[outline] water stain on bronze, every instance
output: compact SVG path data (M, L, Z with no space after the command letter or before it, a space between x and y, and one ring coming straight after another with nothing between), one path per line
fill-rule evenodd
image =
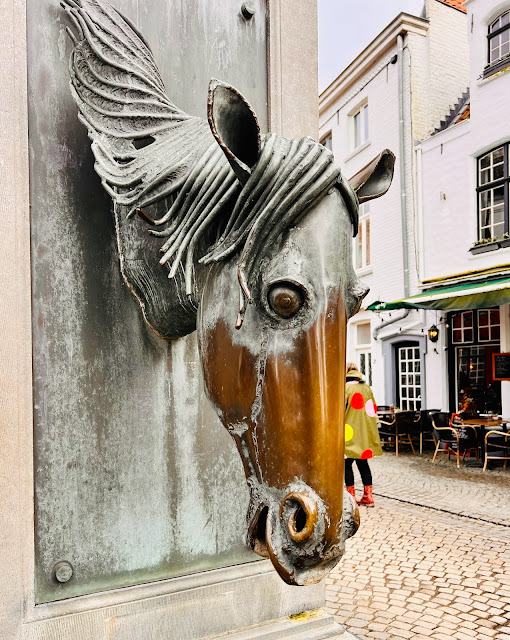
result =
M232 342L232 329L221 320L205 337L204 370L209 397L218 410L222 421L234 437L244 463L248 478L254 475L264 484L277 489L284 489L298 479L313 488L324 502L327 512L327 529L325 537L330 545L339 541L342 503L344 440L345 368L346 313L342 296L336 292L331 294L327 309L308 330L299 332L290 351L278 352L279 331L268 329L267 355L255 356L245 347ZM265 368L263 382L257 391L261 356ZM260 410L253 411L254 403L260 403Z

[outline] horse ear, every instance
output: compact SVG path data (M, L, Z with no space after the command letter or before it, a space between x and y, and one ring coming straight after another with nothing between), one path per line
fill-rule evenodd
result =
M213 78L209 83L207 115L210 127L214 137L225 154L241 184L245 184L251 174L251 170L259 158L261 145L259 124L255 113L249 103L235 88Z
M394 171L395 155L387 149L386 149L351 178L349 182L351 186L356 193L360 204L383 195L387 192L392 182Z

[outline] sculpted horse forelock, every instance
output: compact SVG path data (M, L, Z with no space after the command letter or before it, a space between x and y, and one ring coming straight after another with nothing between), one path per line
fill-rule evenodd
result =
M232 87L213 79L209 86L207 122L182 112L169 100L148 45L134 27L104 0L64 0L63 4L76 29L69 32L74 44L70 67L72 92L92 142L97 172L114 202L122 274L140 303L149 327L168 340L198 330L199 346L207 395L234 439L242 459L251 496L248 518L248 542L255 552L270 559L282 578L293 585L317 582L339 561L345 540L356 529L354 504L342 501L344 428L345 332L347 319L356 311L366 291L358 283L351 264L351 235L357 233L359 203L384 194L392 181L394 158L387 150L350 181L344 180L329 151L309 138L290 140L274 134L261 135L256 115L244 97ZM151 226L149 233L163 239L159 264L134 235L131 219L135 212Z

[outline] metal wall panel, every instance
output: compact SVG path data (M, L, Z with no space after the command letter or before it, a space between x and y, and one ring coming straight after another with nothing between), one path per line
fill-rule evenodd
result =
M195 335L167 344L148 332L136 302L122 280L118 264L111 204L93 170L93 159L85 128L80 122L68 86L68 62L71 46L65 31L66 19L56 0L28 0L29 100L33 291L36 520L36 591L38 603L255 560L244 544L248 495L240 460L230 438L204 398ZM172 101L191 113L204 116L208 80L212 75L235 85L250 99L265 128L267 121L266 35L266 0L255 0L256 14L249 23L240 16L240 0L111 0L141 29L152 47ZM57 583L52 570L57 561L69 561L74 571L69 583Z

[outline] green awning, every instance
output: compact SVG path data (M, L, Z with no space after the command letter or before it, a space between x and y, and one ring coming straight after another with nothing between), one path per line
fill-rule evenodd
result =
M397 309L432 309L453 311L485 308L497 306L510 302L510 277L500 279L452 286L438 287L407 298L390 302L375 302L368 306L368 310L375 311L387 311Z

